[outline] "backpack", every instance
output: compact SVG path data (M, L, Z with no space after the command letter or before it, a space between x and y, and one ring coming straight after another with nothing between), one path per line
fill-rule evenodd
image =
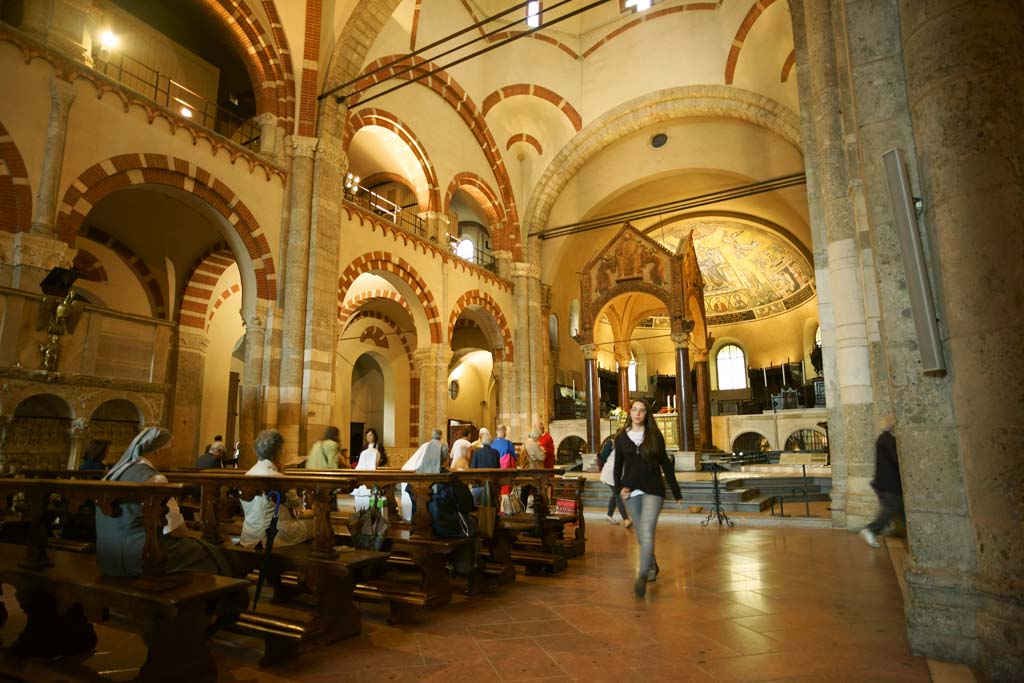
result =
M455 538L476 536L478 532L477 522L469 515L475 508L471 491L464 483L456 480L450 483L443 483L434 485L428 505L433 521L432 527L435 535L440 538Z

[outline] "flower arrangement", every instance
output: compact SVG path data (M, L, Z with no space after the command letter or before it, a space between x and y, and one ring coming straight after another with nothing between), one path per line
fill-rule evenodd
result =
M617 420L622 418L626 415L626 411L621 407L617 406L609 412L608 417L610 419Z

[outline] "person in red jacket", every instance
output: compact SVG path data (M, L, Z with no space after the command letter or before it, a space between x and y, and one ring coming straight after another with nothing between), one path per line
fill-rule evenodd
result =
M547 431L544 423L538 422L534 427L540 434L538 442L545 454L544 463L544 468L553 468L555 465L555 448L552 436Z

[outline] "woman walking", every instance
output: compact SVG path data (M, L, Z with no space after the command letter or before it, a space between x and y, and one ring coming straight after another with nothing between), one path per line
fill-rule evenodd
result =
M615 437L614 456L614 492L625 500L629 516L633 520L640 549L638 570L634 583L634 594L644 598L648 581L654 581L660 570L654 555L655 530L665 496L665 489L662 474L669 484L676 502L681 502L681 493L666 451L664 439L645 401L638 399L631 402L629 423Z

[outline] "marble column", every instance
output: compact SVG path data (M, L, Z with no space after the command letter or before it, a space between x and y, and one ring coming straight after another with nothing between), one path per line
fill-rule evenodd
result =
M598 347L594 344L584 344L580 347L584 356L585 362L584 376L587 396L586 401L586 423L587 443L589 452L596 453L601 444L599 404L599 381L596 356Z
M512 362L505 360L495 362L493 371L497 384L497 422L503 424L510 425L514 409L514 397L512 391L514 383L514 367ZM526 434L510 433L510 439L518 441L524 440Z
M529 263L515 262L512 266L512 278L514 286L514 305L513 314L514 320L513 339L515 347L514 359L516 371L516 408L511 426L516 433L526 434L532 427L533 422L531 418L533 412L530 362L531 358L530 349L531 344L529 318L529 275L532 267Z
M277 142L279 130L278 125L278 117L274 114L270 112L264 112L254 118L260 129L260 134L258 154L269 158L274 161L277 156Z
M710 377L708 353L707 349L695 349L695 357L694 368L696 372L696 386L695 390L697 407L699 440L697 446L700 450L708 450L713 448L714 444L712 428L710 397Z
M348 159L341 147L341 141L334 137L320 138L316 151L313 203L316 209L310 223L311 247L308 256L305 332L302 388L303 392L299 452L303 455L333 421L334 397L334 376L337 340L337 307L341 234L340 225L341 188L348 168Z
M693 416L693 393L690 388L689 339L690 333L672 333L670 336L675 349L676 379L676 398L677 426L679 437L679 451L695 451L695 440Z
M239 419L239 433L237 437L241 447L239 467L247 469L254 464L256 459L254 448L255 437L263 427L261 417L262 403L264 352L266 343L266 316L257 311L242 318L245 330L244 341L244 363L240 386Z
M175 437L172 444L173 461L175 466L192 466L201 446L201 436L199 432L201 425L206 352L209 341L206 334L178 329L177 354L171 429Z
M285 439L285 453L294 453L299 450L302 400L303 364L305 352L308 274L310 253L310 233L313 184L314 156L319 139L310 137L292 136L293 153L290 178L291 188L291 203L285 271L280 381L277 428Z
M833 459L833 473L845 463L846 505L844 520L848 529L859 529L876 514L877 499L869 484L874 474L873 446L876 435L875 396L872 373L880 360L869 352L867 309L862 263L872 258L868 234L859 231L852 196L860 193L850 177L850 165L857 151L847 149L847 131L844 126L845 64L837 63L837 55L845 59L847 45L836 31L838 6L828 0L795 0L794 31L801 32L807 67L800 78L809 80L810 136L805 135L805 161L808 168L814 168L813 180L809 179L809 200L818 206L811 211L812 220L821 220L823 230L812 230L816 253L816 268L822 265L817 258L821 246L829 274L827 285L831 293L833 324L829 333L823 325L823 345L835 348L838 400L828 406L831 449L840 459ZM813 197L810 190L811 181L815 184Z
M906 81L924 206L922 232L928 235L934 256L932 267L947 363L954 429L933 436L934 440L952 440L959 452L959 464L941 462L931 476L939 482L930 492L938 509L946 492L952 493L953 515L932 515L926 532L923 514L910 530L911 551L921 542L947 547L946 536L951 533L958 544L944 561L935 553L929 567L920 562L906 576L911 598L908 610L908 630L914 652L956 657L980 667L987 681L1020 681L1024 675L1024 496L1021 491L1024 480L1024 366L1017 358L1024 326L1024 223L1024 176L1021 171L1024 130L1020 120L1024 105L1024 31L1019 4L993 0L898 3ZM919 397L919 402L941 401L940 395ZM901 449L906 440L897 426ZM961 508L960 485L967 495Z
M62 167L67 137L69 110L76 96L74 85L67 81L55 77L51 84L51 107L47 126L43 160L38 190L35 197L35 209L30 231L36 235L51 237L56 235L56 217Z
M617 405L625 410L629 410L630 396L628 378L628 371L631 358L616 358L618 378L618 401Z
M429 346L418 348L413 353L415 363L418 368L420 381L419 385L420 429L421 437L436 427L447 433L448 367L453 353L444 344L430 344Z
M81 463L81 458L88 442L88 436L89 420L84 418L76 418L71 421L70 427L68 429L70 447L69 450L69 456L66 467L69 470L78 470Z
M533 238L529 244L530 266L527 278L529 336L529 358L531 398L531 421L539 421L547 424L550 414L548 407L551 390L544 371L544 348L547 344L548 330L542 311L543 306L540 262L541 256L539 239Z

